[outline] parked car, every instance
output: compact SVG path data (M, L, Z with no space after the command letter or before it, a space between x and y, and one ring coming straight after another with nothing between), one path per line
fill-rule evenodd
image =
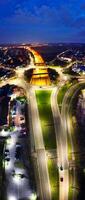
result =
M63 177L60 177L60 181L63 182Z
M21 160L22 156L22 146L21 145L17 145L15 153L15 159L17 160Z
M10 157L8 156L7 156L4 158L6 159L4 160L9 162L10 161Z
M9 156L9 154L10 154L8 149L5 149L4 154L5 157Z
M62 164L60 167L61 172L63 169Z
M22 116L20 116L20 124L25 123L25 118L22 114Z

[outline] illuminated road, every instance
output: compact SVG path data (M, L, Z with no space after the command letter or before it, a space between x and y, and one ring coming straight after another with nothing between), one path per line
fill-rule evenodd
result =
M51 194L49 178L48 170L47 165L46 155L44 146L43 137L40 121L39 116L36 99L35 95L35 91L34 87L27 83L24 79L24 71L28 69L34 68L34 73L39 72L40 72L40 64L42 64L44 69L45 68L45 64L43 59L42 58L36 51L31 48L27 47L24 47L28 50L34 55L36 66L38 63L38 69L33 63L33 59L31 59L31 64L25 68L15 70L16 74L16 78L4 80L0 83L0 87L7 84L13 84L21 87L25 90L27 98L27 100L29 103L28 111L30 120L32 125L31 128L31 132L33 136L34 140L34 149L31 149L35 151L36 155L38 170L40 188L41 200L51 200ZM53 115L55 131L56 135L57 153L58 158L57 160L57 164L59 171L59 200L68 200L69 188L69 166L68 153L67 134L67 130L69 130L68 132L72 149L72 152L74 152L74 148L72 140L71 133L70 120L68 112L69 95L73 94L74 91L77 90L78 85L77 83L75 87L74 85L66 94L63 100L62 106L61 115L60 114L57 102L57 99L58 87L54 87L52 88L53 90L51 98L51 104ZM25 196L24 190L23 188L18 185L17 191L15 186L14 192L20 199L22 195L20 197L19 193L23 193ZM12 181L10 177L10 189L9 189L11 192L12 185ZM61 79L65 78L64 77L61 71L60 70ZM75 160L74 154L72 154L72 160ZM73 200L75 200L75 195L74 193ZM70 62L69 67L73 64L71 63ZM11 153L11 154L14 159L12 151ZM63 169L61 171L61 165ZM63 178L63 181L61 181L61 178ZM61 81L60 85L60 87L62 83ZM47 69L45 69L46 71L47 73ZM30 112L29 114L29 110L30 108ZM75 178L73 181L75 182Z
M36 65L40 64L38 65L42 64L43 67L45 64L44 60L43 59L39 53L32 48L30 47L25 47L25 49L29 50L33 55L34 57L35 63Z
M24 80L24 75L23 77L24 70L22 69L16 69L16 74L17 78L9 80L10 79L3 81L0 85L1 86L8 84L12 84L17 85L21 87L26 91L26 95L28 100L30 108L31 108L31 112L30 114L32 115L31 120L32 118L32 123L34 138L35 152L36 150L37 158L38 170L40 185L41 195L40 199L45 200L51 200L51 194L49 178L47 164L46 155L44 145L42 133L41 126L40 124L38 110L35 95L32 91L32 89L30 93L30 85L26 84L26 82ZM42 58L38 53L31 49L31 51L33 54L35 58L35 64L40 64L41 62L44 66L44 62ZM13 182L12 184L10 179L10 186L8 192L9 193L11 194L11 187L13 186ZM16 196L18 191L18 194L17 198L18 198L22 197L19 195L20 189L18 185L18 190L17 189ZM29 102L29 98L30 98L30 102ZM11 198L12 200L12 195ZM31 67L33 67L32 65ZM10 198L8 199L10 200ZM29 51L29 48L28 49ZM29 69L29 66L28 67ZM29 110L28 111L29 113Z
M48 171L47 164L46 155L44 147L42 132L41 128L40 123L38 112L36 100L35 95L33 90L32 89L30 94L30 86L28 86L28 85L24 80L17 78L19 79L11 80L10 79L9 84L12 84L17 85L21 87L26 91L26 95L28 99L29 105L31 102L30 108L31 106L32 121L33 125L32 123L34 137L35 147L37 154L37 158L39 170L40 184L42 196L42 200L44 199L46 200L50 200L51 198L50 185ZM6 82L3 82L3 84L1 86L6 84ZM30 97L30 101L29 103L29 99ZM28 111L29 113L29 110Z
M66 50L62 52L57 55L56 56L51 62L50 60L50 65L52 65L56 60L57 59L61 60L62 61L67 60L69 62L72 60L68 58L63 59L65 58L62 56L62 55L70 50L71 49L67 50Z
M60 178L63 177L63 182L59 182L59 199L62 200L68 200L69 188L69 168L68 151L67 134L67 130L69 130L68 132L70 140L72 150L73 153L74 151L74 148L72 140L71 133L70 120L68 112L68 107L70 106L71 102L71 100L69 103L69 95L75 95L77 91L78 89L79 91L79 85L81 88L81 84L85 82L82 82L73 86L66 92L62 105L61 116L60 114L57 102L57 95L58 91L61 86L54 88L52 94L51 99L51 103L53 115L55 130L56 136L57 152L58 160L57 158L57 163L59 170L59 176ZM75 169L74 172L73 185L75 185ZM72 153L72 161L76 160L75 159L74 154ZM75 191L73 194L73 200L75 200ZM63 168L63 170L60 170L61 165Z
M50 200L51 198L50 184L49 179L47 164L46 155L44 145L42 132L39 116L37 105L35 94L35 91L32 89L31 89L29 97L30 99L31 114L32 116L32 123L34 138L35 144L35 148L37 155L38 167L39 171L40 183L41 188L42 200L44 199L46 200Z
M44 199L46 200L50 200L51 198L50 186L49 179L48 170L47 166L46 155L44 147L42 133L40 125L38 113L38 109L36 107L37 105L34 98L36 97L32 96L32 92L30 97L32 110L31 111L33 124L33 128L34 132L33 130L35 141L35 146L37 154L37 158L39 170L40 184L42 192L41 191L42 195L42 200ZM21 87L26 91L26 95L28 99L29 102L29 91L30 87L28 87L28 85L24 80L20 79L14 79L16 80L11 80L10 79L9 84L12 84L17 85ZM3 81L3 84L0 84L0 86L2 86L6 84L7 83ZM34 104L34 108L33 106Z
M30 83L33 85L45 86L45 85L49 86L51 83L49 76L48 71L45 67L37 67L37 68L33 70L33 73L32 78Z
M38 166L40 179L40 183L42 190L42 200L44 199L47 200L51 200L51 194L50 185L48 172L46 156L45 150L41 150L43 149L37 151L37 156Z
M73 154L71 154L72 156L72 161L71 159L72 163L76 164L75 163L75 154L74 156L75 149L72 139L72 131L71 131L72 129L70 120L69 109L71 105L72 101L73 98L80 89L82 86L82 84L85 84L85 81L83 81L81 82L76 84L69 89L66 93L63 100L62 104L61 117L62 115L63 127L64 132L67 136L68 133L69 137L71 146L71 152L69 152ZM74 167L73 182L74 187L76 184L75 168ZM75 200L76 196L76 192L74 189L73 196L73 200ZM70 96L70 100L69 98Z
M20 86L25 89L27 96L29 102L29 97L30 99L30 104L31 112L32 118L31 116L32 122L33 131L34 137L35 147L37 154L37 158L39 170L40 182L41 192L42 196L42 200L50 200L51 198L50 186L49 179L47 164L46 157L43 140L41 127L40 124L39 116L38 112L37 105L34 92L31 87L31 91L30 89L30 86L24 81L24 77L23 75L26 68L24 69L16 69L17 79L8 81L10 84L14 84ZM61 121L59 118L59 122L57 119L57 124L55 128L57 133L55 134L58 136L57 141L58 139L58 144L59 148L58 148L61 153L58 152L58 163L59 169L61 165L63 166L63 170L66 166L65 159L63 162L63 156L62 152L63 148L62 144L61 139L59 136L59 135L61 128ZM62 172L59 170L59 173L60 179L62 175L64 179L64 181L59 183L60 187L59 188L60 192L59 190L60 195L59 199L62 200L66 200L67 198L67 185L68 180L67 171L65 170ZM37 62L39 63L44 61L38 56L36 60L36 64ZM54 116L56 113L55 106L55 102L53 103L54 107L54 112L53 110ZM56 101L55 96L56 95L52 95L54 96L54 101ZM65 191L64 189L64 185L66 189ZM55 116L54 119L55 121ZM29 92L30 90L30 94ZM65 166L63 165L65 164ZM29 69L29 66L28 67Z
M32 117L32 123L34 138L36 151L38 149L44 149L44 144L43 139L41 126L39 116L37 105L35 94L35 91L31 88L29 96L30 102L31 111Z
M72 95L73 97L74 92L77 92L79 89L79 87L80 89L83 83L84 85L85 81L81 81L81 82L74 85L67 91L64 97L62 104L61 114L63 123L64 132L66 133L67 131L67 120L66 122L67 118L66 119L67 115L69 105L69 101L70 101ZM71 145L73 149L73 145L71 141ZM69 100L69 96L70 98Z
M53 115L55 131L56 135L57 151L57 163L59 171L59 196L59 200L68 200L69 183L69 179L68 166L68 160L67 143L67 136L63 134L63 130L61 118L58 107L57 100L57 94L58 90L59 89L55 88L52 93L51 100L51 104ZM60 181L61 179L62 178L63 178L63 182ZM61 165L63 169L62 171L61 169Z

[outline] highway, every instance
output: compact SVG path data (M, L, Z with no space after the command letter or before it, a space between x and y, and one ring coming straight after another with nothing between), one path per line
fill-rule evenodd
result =
M26 49L32 53L34 57L34 61L36 65L40 64L38 65L42 64L43 67L45 64L45 63L41 55L31 47L25 47L25 49Z
M52 93L51 100L52 113L53 113L54 124L56 136L57 152L57 165L59 172L59 200L68 200L69 183L69 179L68 164L68 160L67 143L67 136L63 134L63 128L61 118L59 111L58 105L57 102L57 98L58 88L54 88ZM63 178L63 182L61 182L61 178ZM61 165L63 169L62 171L61 169Z
M35 150L37 154L37 158L38 168L40 183L41 195L42 193L41 199L50 200L51 198L51 194L49 178L48 170L47 165L46 155L44 145L43 139L41 126L39 116L37 105L35 94L35 91L32 87L31 90L25 82L24 86L23 83L18 81L18 84L22 86L25 90L27 94L28 102L29 100L29 105L31 112L31 116L33 132L32 131L34 138L34 140Z
M31 112L32 118L31 116L32 122L33 132L34 136L35 146L35 150L40 149L44 149L44 144L43 139L41 126L39 116L37 104L35 94L35 92L33 88L31 88L29 95L30 104Z
M59 182L59 199L62 200L68 200L69 186L69 168L68 151L67 134L69 134L70 142L71 142L72 152L74 152L74 148L72 140L71 133L70 120L67 113L68 111L68 106L69 108L71 101L69 104L69 95L71 95L77 92L77 89L78 91L82 84L82 83L78 83L80 84L76 84L69 89L66 93L63 101L62 106L61 115L58 106L57 99L57 95L59 90L62 85L62 84L54 88L52 93L51 100L52 113L53 113L54 124L56 136L57 154L57 165L59 169L59 176L60 178L63 177L63 182ZM75 169L74 172L73 185L75 185ZM72 154L72 161L76 160L75 159L75 157L73 153ZM75 193L73 193L73 200L75 200ZM63 168L63 170L60 170L61 165ZM68 126L69 131L68 133L66 126L67 128Z
M26 93L30 106L29 105L31 112L31 116L33 132L35 147L35 149L37 153L37 158L38 166L40 181L40 185L42 197L42 199L49 200L51 199L51 195L49 179L47 164L45 151L44 147L44 143L43 140L41 127L40 123L38 110L36 101L35 94L34 90L31 88L30 90L30 85L26 84L26 83L24 80L24 71L27 69L35 67L36 66L29 66L24 69L16 69L16 77L18 77L14 80L9 80L5 82L3 81L2 85L4 84L5 86L6 82L10 84L14 84L19 86L25 89ZM60 193L60 200L64 200L66 198L66 193L68 193L63 191L66 191L62 188L64 188L63 184L68 181L65 177L67 177L67 172L64 171L63 177L65 181L63 182L64 183L60 182L60 189L59 187ZM58 165L60 167L62 163L63 167L64 167L63 161L62 150L62 144L59 136L57 140L58 142L59 150L60 152L61 150L61 155L58 151L59 156ZM60 125L57 124L56 128L58 131L58 137L59 135L61 125L61 121L60 120ZM59 175L61 179L62 173L59 169ZM54 116L56 112L55 111L55 102L54 105ZM40 63L40 59L41 60L39 56L39 61ZM57 100L54 97L55 101ZM38 63L38 58L37 61ZM64 197L65 195L65 198Z
M63 128L64 132L67 136L68 133L69 137L71 146L71 150L70 154L72 151L72 160L71 160L74 164L75 162L75 154L74 156L75 149L74 144L72 138L72 131L71 131L72 129L70 121L69 109L71 105L72 101L73 98L80 89L81 88L84 83L85 85L85 81L83 81L81 82L76 84L71 87L66 93L63 100L62 104L61 115L63 123ZM73 186L77 185L76 184L76 180L75 169L74 167L73 176ZM73 200L75 200L76 196L76 192L74 189L73 196ZM70 96L70 100L69 98Z
M42 191L42 200L44 199L47 200L51 200L51 192L49 178L48 169L47 164L47 160L45 150L41 149L37 151L37 156L38 166L40 181L40 183Z
M33 133L35 145L35 149L37 153L38 170L39 174L41 190L42 192L41 191L42 196L41 199L43 200L45 196L45 200L50 200L51 198L51 194L49 178L48 170L47 165L46 154L45 152L43 139L41 127L39 117L37 105L36 101L35 94L34 90L30 89L30 87L22 78L22 76L20 80L20 78L18 78L14 80L9 80L9 84L11 85L12 84L17 85L21 87L26 91L26 95L28 99L28 101L30 105L29 105L31 109L31 113L32 117L31 116L32 121ZM3 81L2 85L1 83L0 86L1 86L5 85L7 81ZM43 182L42 180L43 178ZM28 111L29 113L29 110Z
M24 71L32 68L37 69L37 65L36 67L33 62L33 58L31 58L31 62L30 65L25 68L19 69L21 68L15 69L16 74L15 78L4 80L0 83L0 87L1 87L7 84L13 84L22 87L25 91L27 99L29 105L28 107L28 111L30 123L30 131L32 135L31 140L33 137L33 141L31 141L32 145L32 153L35 153L36 155L37 169L39 178L40 194L40 200L50 200L52 199L51 195L51 191L49 177L47 163L47 159L44 144L42 131L40 122L38 109L37 105L35 92L36 88L40 89L40 88L36 86L36 87L29 84L24 80ZM57 155L57 159L56 163L58 168L59 174L59 200L68 200L69 188L70 183L69 176L69 167L68 152L68 148L67 137L69 133L69 135L72 151L73 152L74 152L74 147L71 135L71 128L69 122L70 122L69 111L69 107L71 103L72 99L71 100L69 104L69 96L73 95L73 93L77 92L77 88L81 87L81 84L85 83L85 81L81 81L81 83L77 84L76 84L69 89L66 93L62 103L61 114L60 113L57 101L57 96L59 89L62 85L63 84L65 84L64 77L62 71L60 71L60 75L62 80L59 85L56 86L58 87L53 86L52 89L53 89L51 99L51 105L53 116L55 131L56 137ZM30 189L27 180L23 180L20 185L13 182L13 178L10 173L10 169L9 171L7 167L6 176L7 174L7 180L9 183L7 192L8 200L12 200L12 196L10 197L9 195L13 190L15 198L14 200L25 197L25 193L26 194L30 195ZM40 55L34 50L32 48L26 47L25 46L26 49L32 53L33 53L35 59L35 63L36 65L41 63L45 68L45 64L44 61ZM14 164L14 161L15 147L11 150L10 148L10 157L12 162L11 171L12 172ZM19 131L14 133L12 137L16 144L17 138L18 134L19 136ZM75 157L73 153L72 152L72 159L75 163ZM74 177L73 184L75 184L75 171L74 173ZM71 63L66 67L70 67L73 63ZM75 200L75 194L73 194L73 200ZM18 108L18 112L20 112L20 108ZM7 149L10 146L6 146ZM60 180L63 178L63 181ZM39 66L38 69L39 71ZM27 192L28 189L28 194Z
M32 125L33 130L32 133L34 137L34 140L35 150L37 154L38 169L40 182L41 193L42 195L41 199L50 200L51 198L51 194L49 178L48 170L47 165L46 155L44 145L43 139L41 126L39 116L37 105L35 94L35 90L29 86L28 85L23 79L23 82L21 78L21 80L19 79L17 79L13 81L12 80L12 84L17 84L22 87L26 91L26 95L29 103L31 117ZM29 114L29 109L28 112ZM43 178L43 182L42 180ZM30 119L30 116L29 117Z
M65 58L60 56L62 55L70 50L71 49L67 50L66 50L61 53L60 53L57 55L56 56L53 60L50 61L50 65L52 65L55 60L56 62L56 59L58 59L62 61L63 60L65 60L62 58ZM68 58L67 59L68 61Z
M45 151L43 138L41 126L39 116L37 104L35 94L35 90L33 90L33 87L29 93L30 103L31 112L32 118L31 116L32 122L33 132L34 136L35 148L35 150L37 154L37 158L39 174L40 180L41 190L42 190L41 192L42 196L41 198L46 200L50 200L51 198L51 194L49 178L47 164L46 155Z

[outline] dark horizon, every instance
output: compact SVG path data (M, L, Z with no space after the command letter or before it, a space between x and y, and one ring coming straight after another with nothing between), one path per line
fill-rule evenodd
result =
M85 42L26 42L28 43L24 42L23 43L21 42L13 42L15 43L11 42L5 42L7 43L2 42L4 43L0 43L0 46L7 45L24 45L22 46L27 45L32 45L30 44L35 45L65 45L63 44L69 45L70 44L75 45L79 44L80 45L85 45Z

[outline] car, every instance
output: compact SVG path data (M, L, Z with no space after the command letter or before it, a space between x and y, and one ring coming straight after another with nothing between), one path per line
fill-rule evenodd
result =
M20 133L24 134L22 133L26 132L26 128L25 127L21 127Z
M16 105L13 105L13 110L16 111Z
M21 149L21 145L18 141L16 144L16 147L20 147Z
M15 173L15 170L12 170L11 174L12 174L13 177Z
M10 156L8 151L8 154L6 151L4 154L5 159L6 158Z
M25 122L25 118L24 115L21 115L20 117L20 121L24 123Z
M5 149L5 152L8 153L10 151L7 149Z
M20 143L18 143L16 147L15 155L15 159L18 160L20 160L22 156L22 147Z
M20 171L19 173L19 171L17 172L14 168L14 171L13 169L11 173L14 178L16 175L16 177L25 178L27 176L25 174Z
M12 116L15 115L16 115L16 111L15 110L11 110Z
M28 197L23 197L25 198L20 198L17 200L28 200Z
M60 181L63 182L63 177L60 177Z
M13 120L11 124L13 125L11 126L15 126L15 122Z
M62 164L60 167L61 172L63 169Z
M5 156L5 161L9 161L8 162L10 161L10 157L8 155L6 158Z
M22 123L21 126L21 128L26 130L26 128L25 123Z
M20 116L20 120L25 120L25 117L24 116Z
M17 137L20 138L25 138L26 136L26 134L21 134Z
M26 135L26 131L23 130L23 135Z
M7 149L5 149L4 154L5 156L9 156L9 150Z
M27 135L27 134L25 130L24 129L21 133L20 131L20 135L28 136Z
M15 158L16 160L20 160L22 155L22 152L20 147L17 147L15 154Z

